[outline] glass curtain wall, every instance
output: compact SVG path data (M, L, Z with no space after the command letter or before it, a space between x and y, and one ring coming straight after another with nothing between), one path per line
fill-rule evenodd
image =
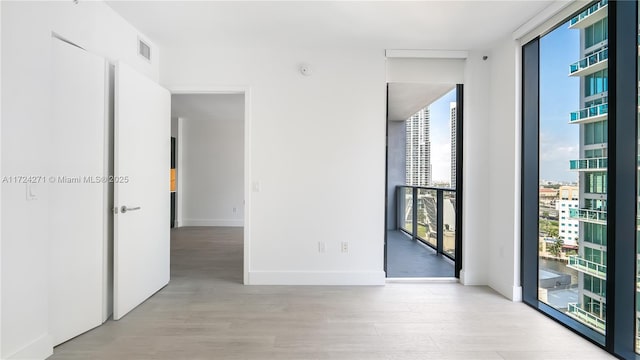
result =
M621 358L640 359L640 180L640 131L640 107L638 67L640 63L640 25L637 1L615 1L600 0L589 4L566 21L522 46L522 255L523 301Z
M597 11L588 16L583 16L581 21L568 21L540 39L539 70L539 112L539 208L538 231L539 240L538 263L538 299L555 309L603 335L606 331L607 231L607 140L608 71L606 58L600 55L608 51L607 16L594 21Z

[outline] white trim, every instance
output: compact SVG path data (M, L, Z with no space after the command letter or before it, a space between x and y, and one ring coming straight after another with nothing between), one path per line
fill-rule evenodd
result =
M245 97L250 91L250 86L234 85L230 85L226 86L222 85L214 85L212 86L173 86L167 87L170 91L172 95L177 94L245 94Z
M512 295L510 299L511 300L514 302L522 302L522 287L520 286L514 286L512 289Z
M6 357L7 360L22 360L45 359L53 354L53 345L51 336L48 334L43 334L27 345Z
M177 213L175 227L179 227L184 226L184 221L183 217L184 213L184 201L183 203L184 195L184 186L183 188L184 180L184 162L183 155L184 151L183 142L184 133L183 129L184 123L184 118L178 117L177 122L178 126L177 141L177 170L176 168L177 176L177 188L176 195L177 199L176 210Z
M240 219L185 219L180 222L181 226L202 226L223 227L244 227L244 221Z
M392 49L388 49L384 51L387 58L419 58L442 59L468 59L468 51L452 50L410 50Z
M459 283L459 279L452 277L411 277L407 278L387 278L386 281L387 284L394 283Z
M2 308L2 277L0 274L0 359L2 356L2 341L3 343L2 331L3 325L1 319L3 319L1 310ZM0 46L0 130L2 127L2 92L1 90L2 86L2 65L1 67L2 52L1 50L2 46ZM1 40L2 18L2 9L3 5L0 0L0 38ZM0 250L0 270L2 267L2 251ZM0 209L0 231L2 226L2 215ZM1 164L0 162L0 179L3 173ZM2 199L1 188L3 187L0 187L0 204ZM1 140L2 136L0 131L0 150L1 148ZM0 249L2 248L2 241L0 237Z
M513 177L515 186L514 190L513 219L514 227L513 231L514 250L512 255L514 260L513 265L514 272L513 277L513 294L512 301L521 302L522 298L521 274L522 270L521 263L521 251L522 253L521 242L521 189L522 182L521 175L521 156L515 156L515 163ZM515 82L514 87L516 103L514 116L515 122L515 135L515 146L514 150L515 154L522 154L522 63L522 51L520 46L515 46Z
M583 0L557 0L537 14L531 19L517 29L512 34L512 39L520 41L521 45L525 44L537 37L544 34L550 30L563 20L587 5L589 1Z
M385 285L385 275L384 271L364 271L344 272L302 271L298 272L292 271L254 271L249 273L249 284L254 285Z
M244 190L245 197L244 210L244 244L243 284L249 284L249 276L251 260L251 187L251 181L252 177L251 170L252 166L251 159L252 144L251 137L251 131L252 115L251 111L252 99L252 92L250 87L244 87L245 103L245 112L244 116L245 120L244 127Z
M221 85L199 86L190 86L177 85L173 86L165 86L173 94L244 94L245 109L244 120L244 233L243 245L244 247L243 266L243 284L249 284L249 275L251 260L251 196L251 180L252 176L251 171L251 123L252 115L251 111L252 93L251 87L246 85ZM178 226L185 226L181 222Z

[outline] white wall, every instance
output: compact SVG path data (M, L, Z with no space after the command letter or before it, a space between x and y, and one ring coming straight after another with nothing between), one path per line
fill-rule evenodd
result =
M491 79L489 72L489 62L482 59L488 53L484 51L471 51L465 65L463 124L463 235L463 264L460 277L463 284L468 285L488 285L488 258L489 236L487 223L490 215L487 211L490 199L487 190L490 180L490 174L487 166L488 158L489 138L490 134L488 125L490 121L488 104L490 99L489 86Z
M521 301L520 272L520 151L519 145L520 133L520 98L519 65L521 48L510 38L498 42L489 55L491 80L490 87L491 98L490 103L489 147L488 168L490 179L488 185L490 202L487 211L491 215L488 220L489 262L489 285L508 298L517 301Z
M160 81L170 89L220 87L235 85L251 88L250 115L250 182L259 184L260 191L251 193L250 233L249 282L253 284L382 284L384 280L383 268L385 137L385 59L383 50L343 49L210 49L200 48L164 49ZM312 76L303 76L297 71L300 63L309 63L313 72ZM349 253L340 252L340 241L349 241ZM326 253L317 252L320 240L326 243Z
M50 91L51 31L55 32L95 53L114 59L121 59L153 78L158 78L157 58L151 64L137 57L137 31L102 2L81 2L77 5L69 2L2 2L2 79L1 170L3 176L47 175L49 168L47 161L51 110ZM27 201L25 184L2 184L1 273L2 297L1 342L1 358L45 358L52 352L51 342L48 332L48 269L49 245L47 228L49 208L48 184L36 184L37 200ZM158 50L152 46L152 50L157 56Z
M182 141L183 158L182 180L183 198L183 226L242 226L244 209L244 94L201 94L197 95L172 95L172 116L184 118Z
M385 88L387 73L383 50L349 49L164 49L160 81L170 89L221 87L240 84L251 89L251 183L260 183L260 192L251 193L251 223L250 284L380 284L384 282L383 264ZM489 283L489 196L487 190L491 179L487 165L489 153L489 62L481 60L485 52L471 52L469 60L439 61L430 73L455 77L465 82L465 210L463 280L465 284L480 285ZM306 78L297 71L300 63L310 63L314 75ZM349 254L340 253L340 241L349 241ZM327 253L318 253L318 241L326 242Z

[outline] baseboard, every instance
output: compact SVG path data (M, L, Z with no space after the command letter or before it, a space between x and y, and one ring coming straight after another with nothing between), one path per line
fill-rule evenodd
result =
M386 280L384 271L373 271L367 272L363 271L345 272L296 272L274 271L250 271L248 284L253 285L384 285Z
M53 345L51 336L48 334L44 334L36 339L26 346L10 355L9 355L4 359L11 360L26 360L45 359L53 354Z
M179 226L183 227L190 226L207 226L218 227L216 226L223 227L244 227L244 221L236 219L183 219Z
M414 277L412 278L387 278L385 283L422 283L426 284L441 283L459 283L459 279L452 277Z
M460 273L460 283L467 286L487 286L488 282L486 278L481 278L476 275L478 274L473 272L471 273L467 273L463 270L461 270Z
M522 287L520 286L513 286L512 289L512 296L511 300L514 302L522 302Z

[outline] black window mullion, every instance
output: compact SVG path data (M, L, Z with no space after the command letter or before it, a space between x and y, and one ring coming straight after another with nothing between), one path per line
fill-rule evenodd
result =
M537 308L538 300L538 186L539 170L538 165L539 127L539 39L535 39L522 47L522 120L521 197L521 204L522 208L521 219L521 260L522 268L521 281L523 288L523 298L524 302Z
M464 121L463 117L464 101L464 84L456 84L456 91L456 170L456 189L455 209L456 223L455 246L455 267L454 274L456 278L460 278L460 272L462 268L462 233L463 213L462 209L463 201L463 127Z
M637 73L637 1L610 1L608 7L609 27L609 119L608 123L609 143L607 205L608 209L607 244L607 316L606 346L609 351L625 358L635 358L635 332L636 258L636 213L637 191L636 187L637 165Z

